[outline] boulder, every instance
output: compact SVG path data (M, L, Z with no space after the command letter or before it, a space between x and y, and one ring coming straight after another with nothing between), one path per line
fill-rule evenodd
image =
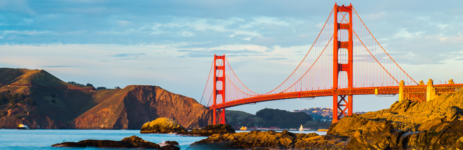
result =
M171 119L163 117L159 118L157 118L157 119L150 122L145 123L142 127L140 133L175 133L184 134L189 132L182 126L175 121Z
M150 142L146 141L141 138L137 136L130 136L132 137L127 137L121 140L122 141L104 140L84 140L77 142L66 142L55 144L54 144L50 147L89 147L110 148L153 148L157 149L174 150L180 150L180 148L174 145L170 144L161 147L161 146L155 143Z
M295 143L305 138L315 137L319 135L314 133L308 134L295 134L285 130L281 132L269 131L261 132L263 131L256 131L235 133L219 134L214 134L203 140L191 144L189 148L194 149L292 149L295 147ZM297 149L305 149L301 143Z
M231 125L225 124L218 124L216 125L210 125L205 127L201 129L195 129L188 132L189 135L198 136L209 136L215 134L220 134L235 133L235 131Z

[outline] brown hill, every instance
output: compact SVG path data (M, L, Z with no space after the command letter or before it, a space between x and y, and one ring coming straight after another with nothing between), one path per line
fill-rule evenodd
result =
M210 115L211 113L208 109L191 98L172 93L156 86L146 86L136 85L128 86L123 89L99 90L82 90L86 87L71 84L64 82L43 70L14 69L6 68L0 68L0 83L2 83L0 90L0 128L16 128L18 124L23 123L28 125L32 128L74 128L97 129L101 128L108 129L140 129L143 123L156 119L158 117L166 117L173 118L183 126L189 128L196 128L204 126L212 122Z
M194 99L180 95L172 93L156 86L128 86L114 94L106 100L100 103L88 111L76 118L72 124L77 128L88 128L93 129L97 128L122 129L140 129L143 124L160 117L165 117L173 119L186 128L196 128L204 126L211 122L211 112L204 106L198 103Z

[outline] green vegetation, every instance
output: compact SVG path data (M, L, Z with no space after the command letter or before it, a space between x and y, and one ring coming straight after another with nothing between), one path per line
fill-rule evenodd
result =
M282 128L295 128L301 125L313 120L311 116L305 113L299 112L290 112L285 110L273 109L266 109L268 108L260 110L256 114L256 116L264 119L265 120L263 126L269 127L274 126Z
M240 111L226 110L226 118L227 122L235 128L240 128L241 126L254 127L262 127L264 122L265 121L261 118L251 114L244 112Z
M24 102L25 99L25 95L21 93L18 93L12 94L10 90L8 90L5 93L1 94L0 95L0 105L8 104L13 105L17 103L24 104L27 102Z
M241 126L254 127L271 127L273 126L283 128L298 128L302 124L305 128L306 125L315 129L322 128L317 126L321 124L315 122L310 115L300 112L289 112L284 110L274 109L262 109L254 115L244 112L240 111L236 111L226 110L226 118L227 122L235 128L240 128Z

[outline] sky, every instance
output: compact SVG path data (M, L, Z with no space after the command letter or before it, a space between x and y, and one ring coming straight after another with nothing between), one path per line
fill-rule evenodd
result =
M39 1L15 0L0 0L0 66L11 68L44 69L64 81L73 81L84 84L89 83L110 88L117 86L124 87L128 85L157 85L169 91L197 99L201 98L214 54L226 55L235 72L246 85L254 91L264 93L274 88L292 72L307 52L330 13L335 3L347 5L351 3L372 33L400 66L414 79L426 81L431 78L437 83L442 83L451 78L457 83L463 83L463 16L462 1L420 1L416 0L404 1L395 0L383 1L362 1L296 0L292 1L262 0L248 1L244 0L224 1L202 0L193 1L185 0L161 1L142 0L132 1L108 0L43 0ZM310 99L301 99L283 100L238 106L229 109L253 113L264 108L276 108L290 111L313 107L332 107L332 97ZM354 96L354 111L371 111L388 108L398 97Z

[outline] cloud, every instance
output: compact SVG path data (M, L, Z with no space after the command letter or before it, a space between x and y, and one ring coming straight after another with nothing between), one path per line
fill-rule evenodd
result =
M404 38L408 39L415 38L423 34L424 33L426 32L422 31L416 32L411 33L406 30L408 29L402 29L393 37L398 38Z
M38 66L41 67L46 67L55 68L59 68L72 67L78 67L76 66Z
M133 57L138 58L138 56L143 55L147 55L145 53L131 54L127 53L123 53L121 54L111 55L114 57Z
M287 58L265 58L267 59L263 59L266 60L287 60Z
M252 54L261 53L259 52L247 50L215 50L205 51L187 50L180 50L177 52L185 52L188 54L184 55L183 56L183 57L202 58L210 58L214 56L214 54L220 55L224 54L228 57L243 56L248 56Z

